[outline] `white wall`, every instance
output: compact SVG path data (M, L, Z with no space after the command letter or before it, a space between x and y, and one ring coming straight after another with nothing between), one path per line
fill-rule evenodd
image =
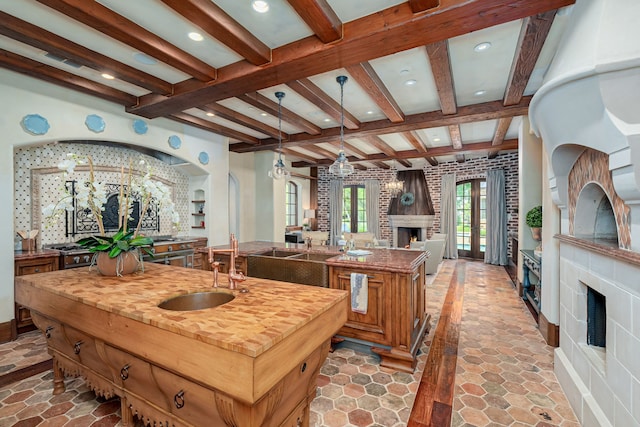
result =
M223 244L228 242L228 221L227 196L229 164L228 146L226 138L188 126L164 119L145 120L148 125L148 132L143 135L136 134L132 127L133 120L140 117L127 114L121 106L5 70L0 69L0 91L3 101L0 105L0 143L6 155L0 157L0 200L13 200L13 178L14 172L12 155L14 147L41 144L61 140L101 140L128 143L167 152L193 164L198 171L209 176L203 184L208 198L215 203L207 203L205 215L208 219L207 234L210 244ZM1 221L0 226L0 323L9 322L14 316L13 264L15 227L11 221ZM48 120L51 129L44 135L32 135L21 127L22 118L30 114L39 114ZM98 114L106 121L106 127L103 133L94 133L83 124L88 114ZM4 218L13 218L13 203L1 203L0 216ZM180 136L183 145L176 151L168 146L168 138L172 135ZM201 165L197 158L201 151L207 152L210 158L208 165Z

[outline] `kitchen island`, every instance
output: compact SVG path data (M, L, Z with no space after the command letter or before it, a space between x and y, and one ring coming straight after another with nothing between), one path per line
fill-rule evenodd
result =
M315 396L317 374L328 353L330 339L346 320L347 294L343 291L295 285L268 280L247 278L237 291L217 288L218 292L233 293L233 300L214 308L191 311L169 311L157 307L161 302L179 295L212 290L212 276L210 272L146 263L144 272L122 277L103 277L89 267L16 277L16 301L30 308L35 325L47 336L48 348L54 359L54 395L64 391L63 375L82 375L93 390L106 397L120 396L123 426L132 426L134 415L153 425L200 426L284 426L309 425L309 404Z
M335 246L314 245L310 249L304 244L257 241L238 244L239 254L235 267L252 277L252 257L271 257L275 267L272 271L280 277L288 270L299 270L305 255L309 257L308 264L316 263L311 255L321 259L327 270L326 286L348 292L351 301L350 283L352 274L364 274L368 280L368 307L366 313L358 313L347 307L347 321L337 334L334 341L346 339L371 345L372 351L380 356L382 366L413 373L417 362L417 354L425 334L430 328L430 315L425 312L425 268L426 252L401 249L368 249L366 255L352 256ZM229 264L228 255L221 253L214 256L224 269ZM214 251L218 249L227 250L229 245L213 246ZM203 259L203 267L210 268L209 263ZM201 249L203 256L207 256L207 248Z

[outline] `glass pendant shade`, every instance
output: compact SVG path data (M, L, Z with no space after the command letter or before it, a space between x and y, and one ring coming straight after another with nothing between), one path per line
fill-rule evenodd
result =
M278 180L288 178L291 176L290 171L286 167L280 157L277 162L273 165L272 169L268 173L268 177Z
M341 110L340 139L340 150L337 158L329 168L329 173L342 178L354 173L354 166L350 164L344 152L344 104L343 100L344 96L344 83L349 79L345 76L337 76L336 81L340 84L341 92L341 98L340 102Z
M334 162L329 168L330 173L339 177L344 177L349 175L354 172L354 166L349 163L343 150L340 150L337 158Z
M273 165L272 169L268 173L269 177L277 180L286 179L290 178L291 175L289 170L286 167L282 159L282 137L281 124L282 120L281 109L282 97L284 99L285 93L280 91L275 93L275 95L278 100L278 121L279 119L278 128L278 142L279 140L278 149L278 158L277 162Z

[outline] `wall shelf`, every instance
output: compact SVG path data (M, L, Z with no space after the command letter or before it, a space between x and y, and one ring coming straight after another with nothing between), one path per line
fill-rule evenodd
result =
M204 208L206 202L205 197L204 190L199 189L194 191L193 198L191 202L193 206L192 219L193 217L192 229L205 229L205 225L204 218L205 217Z

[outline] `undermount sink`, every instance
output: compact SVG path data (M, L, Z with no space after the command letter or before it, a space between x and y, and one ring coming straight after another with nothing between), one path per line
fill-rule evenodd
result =
M176 311L190 311L216 307L232 301L235 297L233 294L225 292L219 292L211 291L209 292L200 292L187 294L174 297L165 300L158 305L159 308Z

